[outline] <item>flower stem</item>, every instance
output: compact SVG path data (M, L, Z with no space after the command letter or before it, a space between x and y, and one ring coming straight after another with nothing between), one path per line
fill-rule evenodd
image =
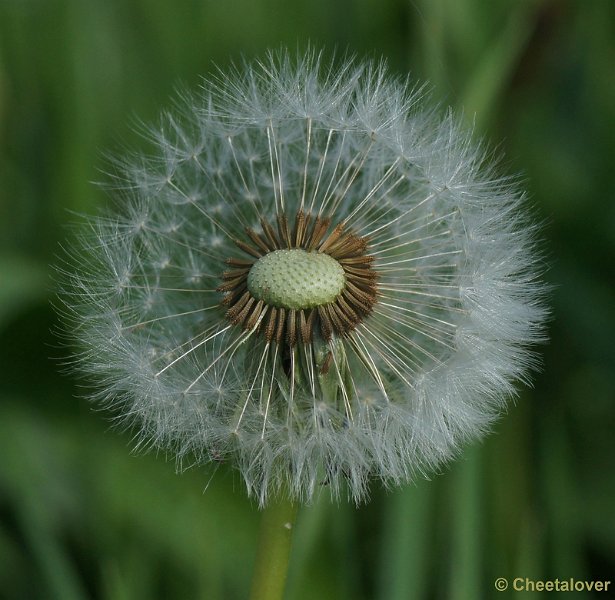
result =
M271 501L262 512L258 548L250 596L250 600L281 600L284 590L290 551L292 531L296 513L296 505L289 500Z

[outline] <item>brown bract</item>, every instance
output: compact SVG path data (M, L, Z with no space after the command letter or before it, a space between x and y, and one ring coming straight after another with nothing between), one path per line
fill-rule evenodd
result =
M221 304L227 309L226 316L232 323L246 330L256 329L268 342L285 343L292 348L299 340L304 344L309 344L317 330L325 341L329 341L333 334L344 336L350 332L370 314L377 299L377 273L373 268L374 257L367 254L368 239L355 234L342 222L332 227L332 219L309 214L299 209L294 218L294 226L290 227L287 215L282 212L277 214L274 227L267 219L261 218L262 233L258 233L249 227L245 229L247 241L235 239L234 243L248 258L229 257L225 262L233 268L222 273L223 284L217 289L225 294ZM290 309L268 305L262 299L258 300L250 293L247 283L250 270L257 260L271 252L286 249L302 249L306 251L326 253L337 261L344 270L345 282L344 289L332 302L307 309Z

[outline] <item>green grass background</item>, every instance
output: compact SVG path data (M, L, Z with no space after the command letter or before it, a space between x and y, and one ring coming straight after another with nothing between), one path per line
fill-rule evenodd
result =
M359 508L322 499L299 513L286 599L396 600L512 597L493 591L495 577L615 579L615 295L613 283L615 249L615 2L608 0L45 0L0 0L0 597L9 599L71 600L240 599L246 597L256 545L258 510L246 499L239 476L231 470L175 472L171 459L130 454L131 435L110 429L109 414L92 411L78 382L60 373L59 358L66 354L53 330L63 327L48 304L53 294L52 266L74 211L91 213L106 200L92 181L103 179L104 153L144 146L134 131L135 120L152 121L180 84L193 89L202 75L241 56L261 55L266 48L324 46L387 59L392 71L430 81L435 99L463 110L480 135L506 153L506 169L523 173L538 215L545 220L553 318L542 371L484 443L470 447L456 463L428 481L389 493L374 485L372 502Z

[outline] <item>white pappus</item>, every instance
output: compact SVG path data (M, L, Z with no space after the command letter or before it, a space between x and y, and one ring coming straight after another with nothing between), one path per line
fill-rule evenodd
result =
M465 443L485 433L537 361L530 345L542 339L545 316L540 253L536 251L535 232L515 179L498 176L493 162L450 112L441 115L427 106L423 91L389 75L382 64L343 59L336 68L314 52L296 57L280 51L207 80L199 93L182 98L181 107L162 116L160 127L149 131L155 152L125 160L113 185L117 208L103 217L93 217L72 253L72 266L65 269L64 303L81 350L75 361L98 384L95 400L115 407L121 421L138 427L140 444L171 450L181 462L229 461L240 471L248 491L262 504L278 493L306 502L325 484L334 496L345 490L357 503L367 497L370 478L397 485L436 469Z

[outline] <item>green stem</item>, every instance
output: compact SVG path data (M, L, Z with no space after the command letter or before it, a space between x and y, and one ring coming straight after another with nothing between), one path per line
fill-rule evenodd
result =
M271 501L262 512L258 548L250 596L250 600L281 600L283 596L289 559L292 533L296 512L296 505L287 500Z

